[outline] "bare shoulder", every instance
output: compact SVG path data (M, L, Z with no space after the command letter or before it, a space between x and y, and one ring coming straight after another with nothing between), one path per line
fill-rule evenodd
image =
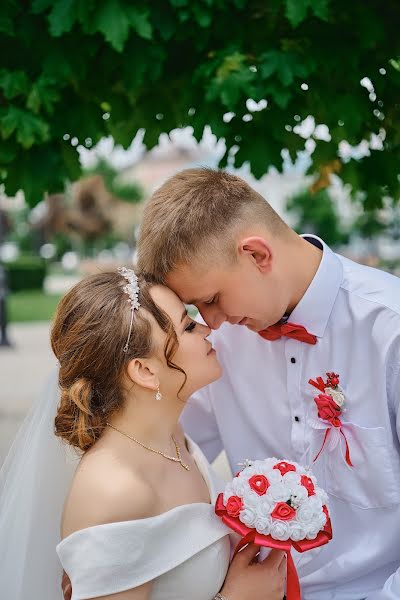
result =
M157 513L156 500L151 484L143 478L141 472L122 463L110 452L104 451L95 453L89 453L83 457L77 470L64 506L61 529L62 539L76 531L90 527L103 524L140 519L152 516Z

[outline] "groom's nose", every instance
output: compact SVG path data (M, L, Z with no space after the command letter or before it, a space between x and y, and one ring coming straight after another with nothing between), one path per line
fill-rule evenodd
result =
M217 329L227 320L227 316L217 307L210 305L203 305L198 308L201 315L204 320L211 329Z

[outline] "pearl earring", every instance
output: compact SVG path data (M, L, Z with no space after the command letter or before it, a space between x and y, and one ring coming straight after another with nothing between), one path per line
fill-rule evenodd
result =
M157 393L155 394L155 398L158 402L159 401L162 399L162 393L161 395L159 384L157 387Z

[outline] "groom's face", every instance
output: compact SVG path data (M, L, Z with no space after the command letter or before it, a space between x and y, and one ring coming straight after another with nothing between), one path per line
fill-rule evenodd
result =
M259 331L277 322L283 315L286 309L285 299L280 288L272 278L268 279L244 260L239 260L236 264L195 268L195 264L181 266L169 274L166 279L167 284L181 299L186 304L193 304L197 307L203 318L210 328L217 330L224 321L245 326L252 330Z

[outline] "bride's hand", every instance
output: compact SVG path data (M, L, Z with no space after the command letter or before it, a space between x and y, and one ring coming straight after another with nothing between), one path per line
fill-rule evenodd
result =
M282 600L284 596L284 585L286 573L286 558L284 552L277 550L272 550L265 560L259 563L254 560L261 547L250 544L237 554L230 565L225 581L220 593L227 600Z

